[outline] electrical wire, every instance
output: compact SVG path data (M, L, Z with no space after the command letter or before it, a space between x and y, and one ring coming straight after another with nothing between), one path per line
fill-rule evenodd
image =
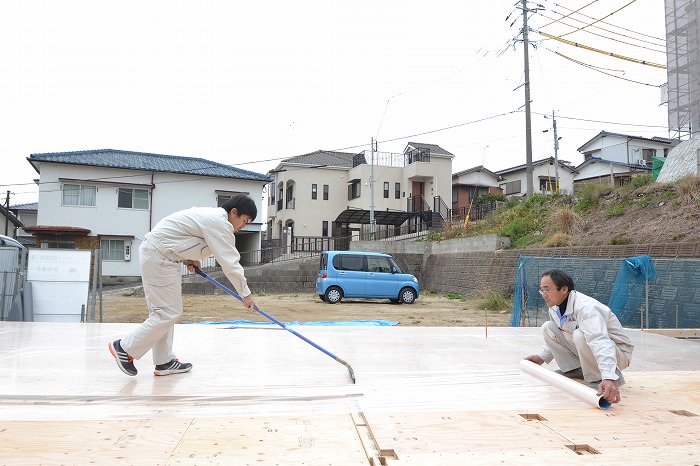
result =
M665 39L628 29L621 26L606 22L601 20L600 23L604 24L630 32L635 34L653 39L665 43ZM596 20L596 18L586 15L578 10L574 11L567 7L556 3L552 3L556 6L576 13L589 19Z
M627 45L652 51L652 52L663 53L665 54L665 47L663 50L651 48L643 45L636 44L600 34L590 31L582 31L589 34L605 39L611 40L618 43ZM570 27L575 27L575 26L564 23L561 24ZM541 14L545 18L551 19L547 15ZM606 31L615 34L617 34L611 31ZM643 41L649 43L651 42L645 41ZM638 40L633 38L631 39ZM626 37L630 36L623 36Z
M607 15L600 19L597 19L587 25L577 29L573 31L571 31L560 36L561 37L575 33L593 25L617 13L632 4L636 2L638 0L631 0L630 2Z
M650 66L663 69L668 68L664 65L655 63L644 60L637 59L606 51L575 42L565 39L560 36L556 36L540 31L536 31L542 36L570 45L605 55L624 60L647 66Z
M646 83L615 75L611 73L605 72L603 68L594 66L574 59L563 54L559 52L546 49L549 51L565 59L573 62L577 64L606 75L619 79L637 84L658 88L659 86L657 85Z
M571 13L568 14L557 20L553 20L552 22L545 24L542 28L546 27L550 25L558 22L574 14L579 12L585 8L597 2L599 0L594 0L589 3L581 7L576 10L571 10Z

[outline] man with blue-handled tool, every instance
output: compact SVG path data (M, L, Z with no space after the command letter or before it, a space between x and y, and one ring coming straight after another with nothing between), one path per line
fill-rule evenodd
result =
M250 309L254 309L256 304L248 287L236 245L235 233L243 228L257 216L257 208L253 199L246 195L239 194L234 196L220 207L196 207L176 212L164 218L146 235L139 249L139 253L143 287L150 316L136 329L128 335L109 344L110 352L123 372L131 376L138 375L133 359L139 359L151 349L155 366L154 374L160 376L187 372L191 370L193 364L180 362L173 351L174 326L183 312L180 262L184 262L192 273L202 265L200 261L214 256L226 276L241 295L243 304Z

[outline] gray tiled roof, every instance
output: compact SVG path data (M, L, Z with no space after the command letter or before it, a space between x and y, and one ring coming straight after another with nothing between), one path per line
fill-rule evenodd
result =
M413 142L409 142L406 147L412 147L415 149L429 149L432 156L433 155L445 155L452 156L455 155L442 148L438 145L434 144L421 143Z
M507 168L494 172L498 175L501 175L523 170L527 168L527 164L524 164L516 166ZM554 157L549 157L547 158L531 162L533 167L534 167L546 164L554 164ZM576 168L561 160L559 160L559 168L566 169L573 173L577 173Z
M11 210L34 210L34 211L38 210L38 202L31 202L33 203L29 203L12 205L10 207Z
M113 168L143 170L161 172L185 174L263 181L268 182L273 180L269 176L200 158L186 157L107 149L96 150L32 154L27 159L30 163L37 162L45 162Z
M319 150L318 150L314 152L289 158L282 161L282 163L299 164L307 165L352 168L353 157L357 155L356 153L349 153Z

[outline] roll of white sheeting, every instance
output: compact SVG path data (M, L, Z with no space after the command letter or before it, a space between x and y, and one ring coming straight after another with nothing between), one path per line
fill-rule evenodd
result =
M588 404L596 407L600 409L608 409L612 404L606 400L601 396L597 395L595 390L555 372L547 369L544 367L528 360L523 359L520 362L521 369L570 394L580 399Z

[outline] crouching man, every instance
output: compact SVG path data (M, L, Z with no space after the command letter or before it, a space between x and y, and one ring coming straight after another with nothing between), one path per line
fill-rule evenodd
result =
M618 387L625 383L621 371L628 367L630 363L633 346L617 317L609 308L598 301L582 293L575 291L572 278L558 268L544 272L541 277L539 290L549 309L550 320L542 325L545 347L539 354L531 355L524 358L539 365L555 360L561 369L560 373L571 378L582 378L591 385L598 388L598 394L611 403L620 402L620 393Z

